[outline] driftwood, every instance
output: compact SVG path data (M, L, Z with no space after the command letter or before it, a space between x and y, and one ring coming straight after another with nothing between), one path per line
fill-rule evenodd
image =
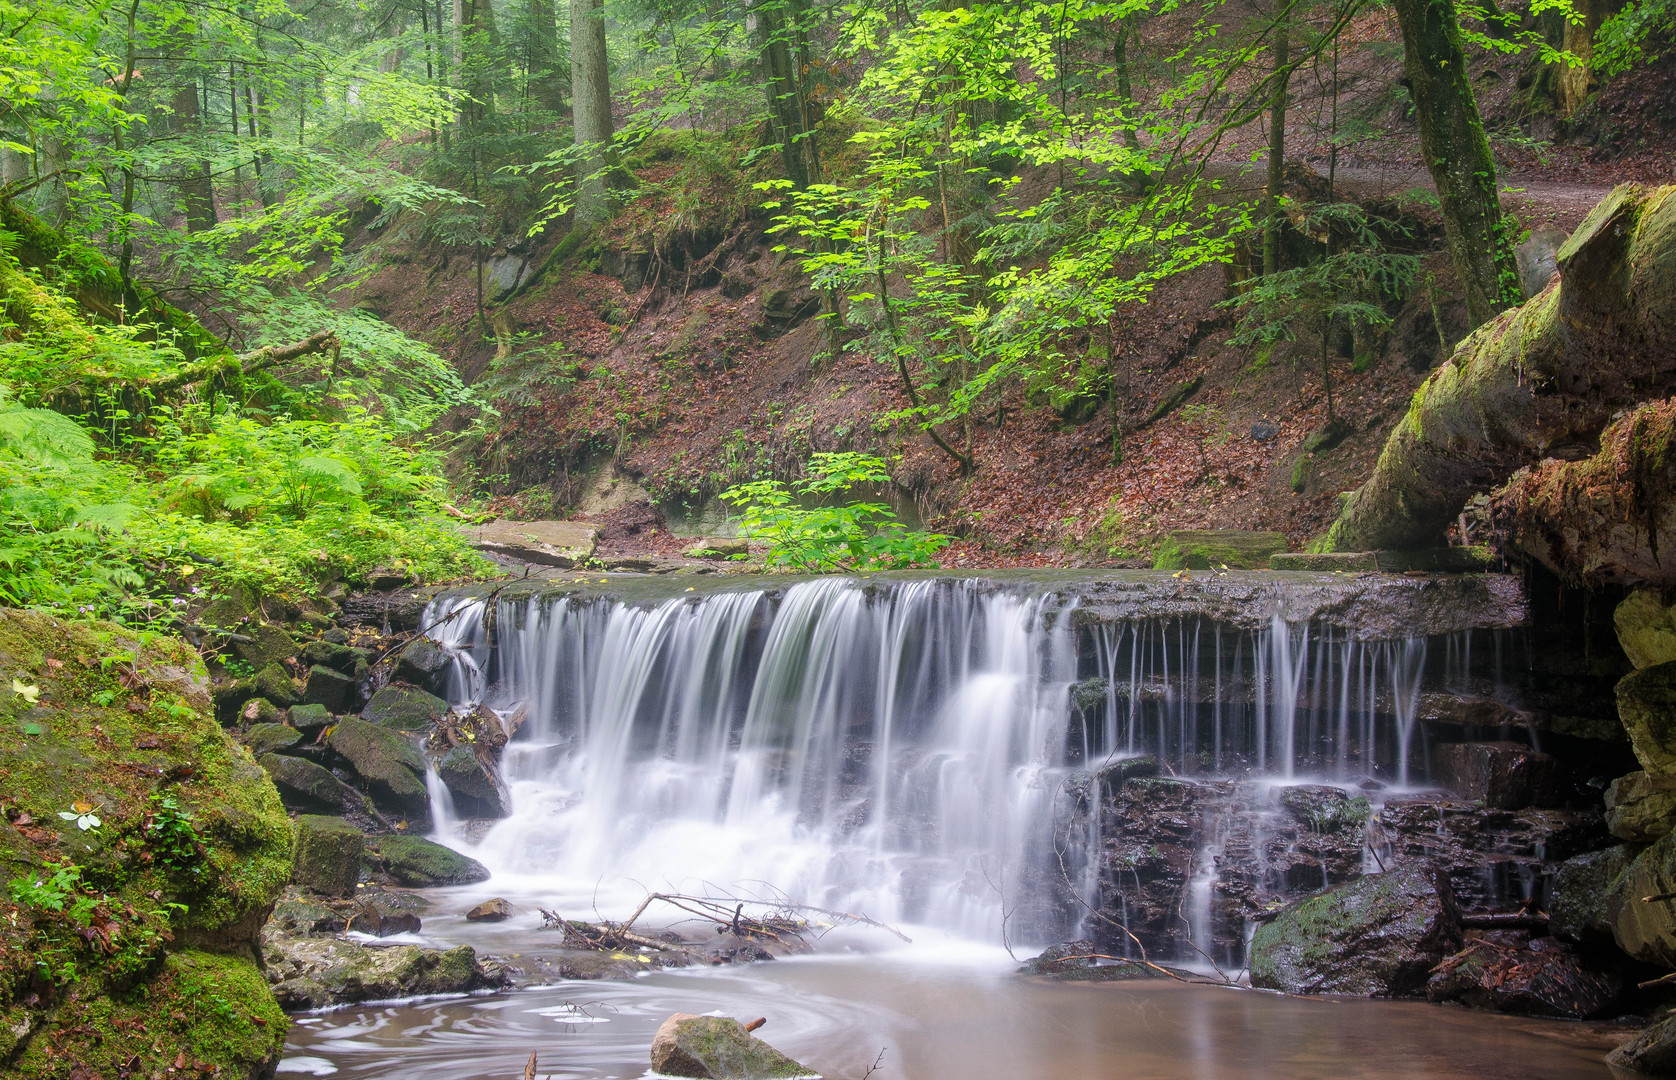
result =
M1558 275L1539 296L1479 327L1423 384L1388 440L1370 479L1353 493L1323 542L1324 551L1412 549L1437 545L1473 493L1498 487L1520 467L1579 451L1586 457L1618 409L1666 396L1676 385L1676 186L1655 188L1623 184L1600 202L1558 253Z
M911 939L900 931L863 915L839 912L783 900L756 901L666 893L650 893L628 919L620 923L605 921L594 923L569 919L550 909L540 908L544 927L561 929L566 947L614 953L632 947L672 953L690 952L692 946L672 936L664 940L631 930L654 902L664 904L715 925L715 932L750 941L770 940L800 951L809 948L808 936L818 936L837 925L863 925L886 931L909 943ZM832 921L821 925L799 916L800 912L816 913ZM747 906L770 909L758 915L746 915Z

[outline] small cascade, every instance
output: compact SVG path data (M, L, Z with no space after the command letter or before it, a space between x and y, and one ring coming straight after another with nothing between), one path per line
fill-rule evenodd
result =
M1215 613L1111 614L1063 588L971 578L829 579L631 598L533 590L482 600L461 593L436 600L423 622L452 659L443 681L451 701L526 715L502 762L514 811L483 834L474 854L496 872L538 889L582 882L603 908L663 888L774 896L1014 945L1117 935L1105 922L1174 943L1176 954L1238 964L1247 918L1276 879L1316 888L1362 864L1368 802L1426 783L1427 751L1419 718L1424 694L1486 678L1472 643L1496 632L1461 628L1435 638L1367 639L1333 618L1285 619L1283 596L1262 619L1220 619ZM1324 857L1308 815L1358 815L1352 839L1336 838ZM1315 790L1313 809L1282 805L1280 791ZM1186 823L1175 837L1144 836L1174 812Z

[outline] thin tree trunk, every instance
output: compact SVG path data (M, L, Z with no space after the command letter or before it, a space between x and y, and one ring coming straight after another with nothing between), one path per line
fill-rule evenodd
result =
M531 34L528 49L530 94L543 109L556 114L563 113L565 106L565 87L559 52L555 12L552 0L529 0L528 13Z
M178 185L183 199L186 228L190 232L204 231L214 226L216 220L209 164L199 157L182 166L183 173ZM189 140L200 139L203 133L199 85L196 79L176 89L172 99L174 126L177 133Z
M1138 149L1139 141L1133 126L1134 117L1127 114L1135 108L1132 91L1128 52L1131 33L1128 20L1119 18L1116 23L1116 40L1113 47L1113 62L1117 94L1125 109L1125 122L1122 133L1126 146L1130 149Z
M1418 122L1422 151L1437 188L1448 247L1473 328L1520 301L1519 279L1511 243L1502 222L1494 163L1470 82L1453 0L1393 0L1403 36L1407 79Z
M578 165L578 190L573 220L579 225L588 226L604 221L609 214L604 173L609 165L609 146L613 131L603 0L570 0L570 54L574 141L581 149Z
M1273 30L1273 85L1270 102L1270 125L1264 207L1263 256L1263 272L1266 277L1281 270L1281 246L1282 226L1281 201L1284 183L1285 130L1287 112L1290 51L1290 27L1292 7L1295 0L1282 0L1285 5Z

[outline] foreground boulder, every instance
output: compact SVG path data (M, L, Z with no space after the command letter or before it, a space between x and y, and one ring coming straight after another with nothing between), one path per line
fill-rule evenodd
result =
M184 642L110 623L65 622L29 611L0 611L0 669L30 693L7 693L0 702L0 858L7 878L48 874L47 862L81 868L79 897L93 902L79 922L70 912L0 888L0 1079L182 1076L253 1077L272 1073L288 1027L254 959L257 930L291 872L292 827L268 778L217 722L202 661ZM185 850L158 847L147 824L165 823L196 838ZM87 830L59 816L81 803L95 806L102 824ZM115 651L132 657L121 666L100 664Z
M340 818L327 816L302 815L296 821L297 835L293 881L323 896L352 897L359 882L365 843L364 835L350 823Z
M1676 606L1667 606L1661 601L1658 590L1638 589L1625 598L1614 611L1614 626L1620 645L1637 670L1676 660Z
M316 1009L338 1004L440 994L465 993L504 986L504 976L497 970L486 969L468 945L444 951L413 945L364 945L334 937L289 935L270 931L263 934L262 951L265 971L280 1005L287 1011Z
M445 701L419 688L392 684L386 686L375 693L361 714L364 719L381 727L404 732L427 732L448 713L449 707Z
M376 866L399 884L411 887L427 887L471 884L487 880L491 872L476 860L422 837L402 835L373 837L369 843L371 857Z
M260 758L258 763L268 772L286 808L307 814L334 814L357 808L361 802L361 796L322 766L306 759L268 753Z
M1429 866L1411 866L1353 881L1285 907L1273 921L1257 929L1250 946L1250 974L1252 986L1302 994L1336 993L1363 996L1400 997L1423 994L1430 970L1461 946L1461 929L1446 875Z
M753 1036L736 1019L675 1013L663 1022L653 1040L650 1057L653 1071L663 1075L701 1080L760 1080L811 1076L815 1073Z
M1676 776L1653 776L1643 771L1636 771L1619 778L1608 785L1605 795L1606 821L1609 831L1618 839L1633 842L1651 842L1671 833L1676 827Z
M1629 735L1636 757L1647 772L1657 775L1676 774L1676 660L1641 669L1631 673L1617 684L1616 691L1620 719Z
M457 811L466 817L501 818L510 814L511 799L496 771L484 763L469 745L457 745L450 750L437 761L438 774L453 799Z
M467 912L465 917L468 921L479 922L497 922L506 920L514 914L514 910L511 904L503 898L496 897L476 905Z
M1471 1007L1518 1014L1583 1019L1610 1015L1616 1004L1623 984L1616 974L1589 970L1572 950L1553 937L1521 941L1519 935L1492 932L1469 940L1466 949L1442 962L1427 983L1426 994L1431 1001L1456 1001Z
M1670 1013L1649 1024L1631 1040L1610 1053L1606 1059L1609 1064L1618 1068L1656 1075L1676 1075L1676 1013Z

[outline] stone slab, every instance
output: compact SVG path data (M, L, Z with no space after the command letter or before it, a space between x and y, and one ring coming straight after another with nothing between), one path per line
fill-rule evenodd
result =
M563 521L528 521L500 520L465 530L469 540L481 550L524 561L568 569L590 558L594 553L597 541L597 531L594 526L579 522Z

